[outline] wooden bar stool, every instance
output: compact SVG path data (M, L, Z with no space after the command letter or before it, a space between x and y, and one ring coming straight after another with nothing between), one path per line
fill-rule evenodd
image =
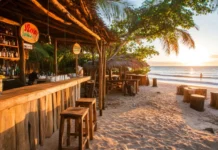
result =
M89 127L90 135L90 140L93 140L94 132L95 131L97 130L97 119L96 104L96 98L81 98L76 101L76 106L86 107L89 108L89 121L90 129Z
M62 148L62 137L64 129L64 122L66 118L67 120L67 144L68 148L70 144L70 136L79 136L79 145L78 149L81 150L83 150L86 145L86 148L89 148L89 130L88 113L89 109L88 108L80 107L70 107L68 108L59 114L61 115L60 121L59 138L59 150L63 149ZM70 133L70 119L74 119L76 121L78 129L80 130L76 131L78 130L75 130L75 133ZM85 124L83 123L84 121L85 123ZM85 128L85 129L83 128L84 126Z

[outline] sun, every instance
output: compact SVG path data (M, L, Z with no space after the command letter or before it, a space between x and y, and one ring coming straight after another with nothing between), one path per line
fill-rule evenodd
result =
M209 61L210 60L210 56L207 50L199 49L192 50L188 49L183 49L182 51L181 49L178 56L176 56L176 61L180 62L181 63L186 66L200 66L204 65L204 63Z

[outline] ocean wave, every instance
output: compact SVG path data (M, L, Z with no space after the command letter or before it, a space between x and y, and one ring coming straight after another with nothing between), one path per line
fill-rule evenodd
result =
M188 75L176 75L164 74L152 73L148 73L148 75L155 75L167 77L177 77L190 78L200 78L200 74L199 76L196 76L192 75L194 76ZM213 77L209 76L211 77L207 76L203 76L202 78L209 79L218 79L218 77Z
M181 82L188 83L199 84L214 85L218 86L218 83L216 82L203 81L199 81L185 80L176 79L162 78L158 78L160 77L156 78L159 80L170 81Z

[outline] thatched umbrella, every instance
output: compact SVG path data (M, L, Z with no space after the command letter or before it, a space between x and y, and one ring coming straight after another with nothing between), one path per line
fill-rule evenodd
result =
M140 61L130 55L126 54L127 55L122 55L116 56L108 61L107 62L107 69L117 68L124 67L129 67L135 69L137 69L147 67L149 66L146 62ZM84 69L89 71L92 70L96 70L98 67L98 61L95 61L93 66L93 64L92 61L89 61L83 65L83 67Z
M127 55L122 55L116 56L108 61L107 62L107 68L109 69L113 68L128 67L135 69L137 69L147 67L149 66L146 62L140 61L130 55L126 54Z

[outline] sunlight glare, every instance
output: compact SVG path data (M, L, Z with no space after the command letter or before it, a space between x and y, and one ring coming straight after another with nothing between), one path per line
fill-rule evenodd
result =
M210 59L208 51L205 49L194 49L196 50L182 49L184 50L180 50L180 52L178 56L172 56L170 57L174 59L179 62L180 62L186 66L199 66L204 65L204 63L209 61Z

